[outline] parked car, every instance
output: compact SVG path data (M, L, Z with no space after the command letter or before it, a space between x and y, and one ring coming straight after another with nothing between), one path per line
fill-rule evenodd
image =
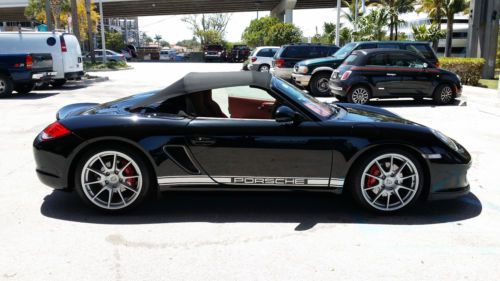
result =
M182 190L275 190L319 191L330 193L351 193L360 205L372 211L387 214L407 209L420 200L454 198L468 193L470 189L466 173L471 165L471 156L458 142L435 130L412 122L384 109L356 104L321 102L287 82L268 73L252 72L222 72L218 73L191 73L162 90L139 94L102 104L79 103L66 106L58 111L56 120L36 136L33 147L37 175L44 184L59 190L74 190L87 205L109 213L129 210L137 206L156 191Z
M339 48L337 46L333 45L312 44L306 43L302 43L298 44L291 44L282 46L276 53L273 60L272 65L270 72L278 77L291 81L293 68L296 63L300 61L315 58L330 56L336 52Z
M53 71L57 73L50 82L53 86L58 87L63 85L67 79L79 79L84 75L83 66L82 55L79 42L75 36L71 34L58 32L0 32L0 53L5 54L28 53L50 53L53 61Z
M20 94L24 94L28 93L33 89L36 82L41 81L49 81L57 74L52 71L53 67L53 62L51 54L47 53L48 54L0 54L0 97L6 97L11 95L13 90Z
M250 70L264 72L269 72L272 64L273 58L276 53L280 47L274 46L262 46L255 49L250 56L250 62L251 62L248 66L249 71Z
M227 60L233 62L241 62L247 60L251 52L249 47L246 45L234 45L229 54L228 52Z
M344 60L343 64L334 71L329 82L329 86L332 92L338 99L361 104L367 103L372 98L390 98L409 97L419 100L426 98L432 98L437 104L449 104L457 97L461 95L462 87L459 76L454 73L438 68L421 56L414 52L397 49L370 49L354 51Z
M110 50L107 49L105 52L107 61L112 62L126 62L126 58L123 54ZM103 59L103 50L101 49L95 49L94 52L96 60L96 61L101 62ZM90 61L91 57L90 53L88 53L84 56L86 61Z
M382 48L409 50L419 54L428 60L432 64L436 65L438 60L436 55L428 42L396 41L365 41L361 42L355 42L349 43L344 46L333 55L328 57L308 60L298 62L294 67L292 77L296 84L306 88L313 96L329 96L330 90L328 86L328 82L333 70L337 68L354 50Z
M210 45L205 45L203 49L204 49L204 61L208 62L209 61L225 61L226 59L226 53L223 46L218 44L214 44Z
M177 50L175 49L162 49L160 52L160 60L174 61L176 56L177 56Z

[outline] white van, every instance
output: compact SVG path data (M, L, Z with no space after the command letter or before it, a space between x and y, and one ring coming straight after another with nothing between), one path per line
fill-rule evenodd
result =
M82 54L79 42L75 36L71 34L59 32L0 32L0 54L23 53L51 53L53 61L53 71L57 73L51 83L54 86L61 86L65 83L67 79L78 79L84 76Z

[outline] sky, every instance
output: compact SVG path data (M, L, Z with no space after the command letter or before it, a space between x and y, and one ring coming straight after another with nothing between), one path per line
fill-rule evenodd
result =
M184 39L192 39L192 33L187 24L180 20L185 16L179 15L177 16L161 16L139 17L139 30L145 32L152 37L156 34L160 34L163 39L171 43L175 43ZM324 22L336 22L336 14L335 9L318 9L294 10L293 15L293 23L303 30L304 36L309 37L314 35L317 26L318 32L322 33L322 27ZM250 21L256 18L257 12L244 12L242 13L233 13L227 27L225 39L231 42L237 42L241 41L241 35L244 29L249 25ZM259 11L259 17L269 16L269 11Z

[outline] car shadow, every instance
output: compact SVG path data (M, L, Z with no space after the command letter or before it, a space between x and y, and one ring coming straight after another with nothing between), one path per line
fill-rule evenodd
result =
M457 99L452 103L445 105L438 105L431 99L425 99L420 101L416 101L412 99L382 99L378 100L370 100L368 105L382 107L432 107L455 106L462 106L467 104L464 101Z
M156 200L150 200L137 209L121 214L104 214L85 205L74 192L53 191L50 195L46 196L41 207L41 213L45 216L56 219L88 223L107 224L141 224L164 223L195 222L227 223L248 222L298 223L294 230L300 231L313 228L318 223L384 224L393 225L418 225L444 223L465 220L478 216L482 210L482 205L478 198L472 193L454 200L422 202L410 210L394 215L379 215L362 210L347 196L341 196L325 193L283 192L165 192Z
M48 98L59 94L59 92L43 93L42 93L37 90L36 91L28 93L29 94L19 94L15 93L7 97L1 99L4 100L10 100L8 99L15 100L34 100Z

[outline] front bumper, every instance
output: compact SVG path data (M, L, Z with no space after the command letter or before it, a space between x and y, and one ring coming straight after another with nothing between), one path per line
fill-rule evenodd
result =
M349 89L348 90L348 86L341 82L337 80L330 79L329 81L329 85L328 85L330 89L332 94L335 96L340 96L344 97L346 96Z
M309 84L311 77L311 75L295 73L292 73L292 80L298 85L299 85L303 87L307 87Z
M470 167L472 162L465 164L447 164L430 162L429 166L431 181L428 199L430 200L451 199L465 195L470 192L470 186L467 177L467 172Z
M292 76L293 68L279 68L273 67L270 69L270 73L275 76L286 80L291 80Z

